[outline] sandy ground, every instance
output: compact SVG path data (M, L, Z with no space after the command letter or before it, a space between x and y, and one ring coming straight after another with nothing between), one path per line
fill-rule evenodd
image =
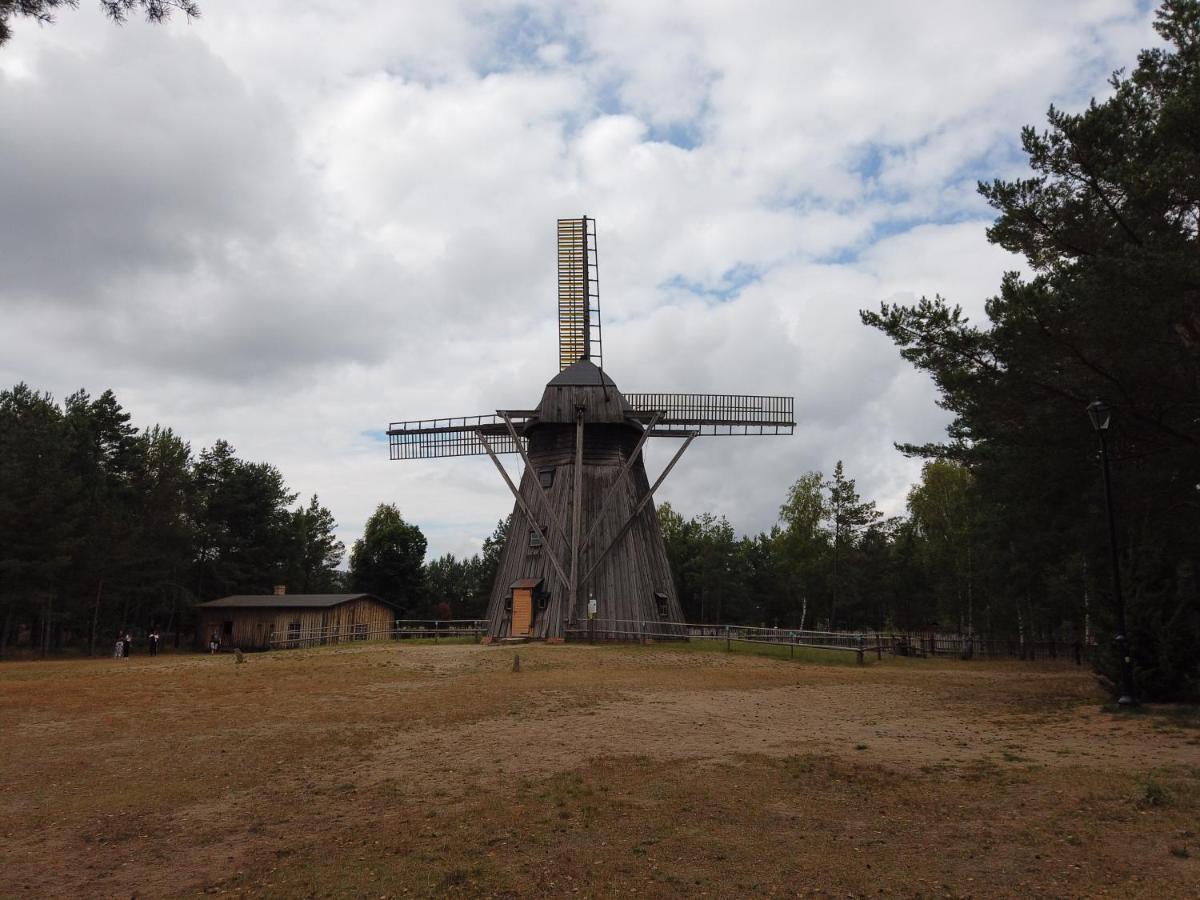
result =
M1107 709L1087 672L1065 665L888 659L859 668L658 647L522 646L520 673L512 671L513 648L412 644L351 646L248 656L243 666L227 656L0 664L0 896L163 896L216 893L256 896L799 896L1200 896L1200 724L1193 713L1151 708L1130 716Z

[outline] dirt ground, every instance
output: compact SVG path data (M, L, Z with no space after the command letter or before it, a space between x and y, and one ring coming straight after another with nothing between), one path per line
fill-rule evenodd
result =
M1200 724L1193 710L1143 709L1133 715L1108 709L1088 673L1068 665L887 659L861 667L666 647L521 646L521 672L513 672L513 647L381 644L229 657L194 656L0 664L0 896L146 897L218 893L242 896L902 896L1200 897Z

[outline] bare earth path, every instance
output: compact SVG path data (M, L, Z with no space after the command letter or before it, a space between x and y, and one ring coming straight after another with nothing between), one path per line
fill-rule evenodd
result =
M887 660L860 668L656 647L524 646L520 673L512 672L513 650L472 645L368 645L250 656L240 667L228 656L0 664L0 896L158 896L215 893L254 896L900 896L1089 896L1200 897L1200 722L1160 710L1128 715L1106 711L1088 673L1063 665Z

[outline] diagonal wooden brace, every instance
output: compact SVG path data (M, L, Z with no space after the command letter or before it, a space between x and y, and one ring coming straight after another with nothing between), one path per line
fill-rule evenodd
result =
M585 584L604 559L624 538L639 514L651 500L654 494L692 441L697 436L698 432L691 432L683 444L676 452L656 481L636 507L612 541L589 568L580 583Z
M497 412L503 419L517 447L527 471L531 473L532 478L543 504L549 515L551 523L564 543L568 544L568 540L564 530L545 490L542 486L536 472L532 466L526 451L507 412L498 410Z
M550 544L544 531L537 522L530 509L499 460L486 438L481 432L477 432L482 445L494 463L531 525L537 532L542 540L544 552L565 584L570 585L571 581L553 552Z
M651 421L645 428L638 442L629 458L625 461L620 472L606 493L601 504L600 510L593 522L581 545L581 550L587 547L600 522L602 521L610 503L623 479L627 477L630 470L638 458L646 441L651 435L651 431L661 416L661 412L655 412Z

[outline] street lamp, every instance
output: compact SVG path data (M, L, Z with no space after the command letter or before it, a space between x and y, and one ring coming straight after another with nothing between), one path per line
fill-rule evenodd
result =
M1135 703L1131 658L1126 626L1125 610L1121 585L1115 516L1112 495L1109 458L1106 437L1112 418L1112 409L1105 401L1097 399L1088 405L1087 412L1092 425L1099 438L1104 479L1104 488L1109 535L1109 543L1117 624L1115 642L1121 666L1118 705L1131 705Z

